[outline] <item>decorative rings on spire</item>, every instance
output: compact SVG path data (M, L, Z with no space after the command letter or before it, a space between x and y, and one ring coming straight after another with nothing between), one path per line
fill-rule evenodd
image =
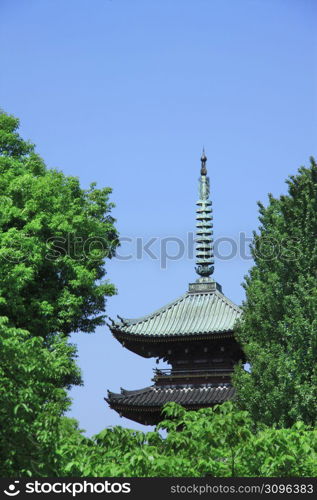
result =
M212 275L214 271L213 237L213 226L212 203L209 198L210 186L206 166L207 158L204 149L201 158L201 167L199 183L199 199L196 204L197 205L196 214L196 265L195 269L198 275L202 277L208 277Z

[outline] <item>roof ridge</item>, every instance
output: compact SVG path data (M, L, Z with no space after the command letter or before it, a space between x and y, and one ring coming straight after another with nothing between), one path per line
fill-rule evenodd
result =
M184 294L170 302L150 313L146 315L138 317L139 318L122 318L123 322L126 322L130 324L130 325L148 320L154 318L154 317L159 315L168 309L185 299L185 298L188 293L189 292L185 292ZM122 322L118 323L117 321L116 323L117 325L122 323Z
M116 323L118 326L125 322L131 325L142 322L146 321L160 315L160 314L181 302L187 297L191 297L199 295L215 295L229 306L238 312L242 312L242 309L222 293L217 290L211 292L202 292L192 293L194 292L189 293L188 291L179 297L161 307L153 312L146 315L135 318L122 318L122 321Z
M231 307L238 312L242 312L242 311L241 307L236 304L230 299L222 293L217 290L213 293L217 294L218 297L229 306Z
M151 385L153 386L148 386L144 388L135 390L127 390L123 388L121 388L121 395L128 396L137 394L141 394L147 392L149 392L155 386Z

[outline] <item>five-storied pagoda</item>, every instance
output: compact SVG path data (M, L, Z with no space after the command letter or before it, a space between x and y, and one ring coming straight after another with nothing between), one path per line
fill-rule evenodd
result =
M213 242L212 203L209 198L209 180L206 167L207 159L203 151L201 159L201 167L199 185L199 196L196 213L196 271L199 276L195 283L190 283L188 291L176 300L148 315L137 319L128 319L120 318L109 326L113 335L123 346L141 356L161 359L171 365L171 369L158 369L154 371L153 385L139 390L121 390L121 395L108 391L106 402L122 416L146 425L154 425L162 419L161 410L164 404L172 401L180 404L187 409L193 410L218 404L231 399L235 393L230 381L234 364L243 357L243 352L234 337L234 324L241 314L241 309L222 294L222 287L211 278L214 270Z

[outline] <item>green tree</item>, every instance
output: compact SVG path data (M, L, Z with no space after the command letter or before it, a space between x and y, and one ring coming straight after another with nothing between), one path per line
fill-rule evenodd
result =
M168 403L163 410L165 418L154 431L145 433L117 427L106 429L93 438L87 438L82 435L76 423L65 421L58 452L61 457L60 475L80 477L92 476L159 477L224 477L261 476L266 477L303 476L314 477L317 473L317 432L298 421L292 428L282 429L269 428L263 425L256 432L248 411L239 411L232 403L228 402L213 408L208 408L197 411L188 411L174 403ZM161 429L166 430L166 438L159 433Z
M33 145L23 140L17 132L19 120L4 113L0 114L0 315L7 317L11 326L28 330L33 335L39 335L45 338L56 333L68 334L78 330L91 332L104 322L105 298L115 293L115 287L103 279L105 275L104 257L112 257L118 244L118 236L114 226L114 220L110 214L113 204L109 202L110 188L97 189L93 183L88 190L81 189L78 178L69 177L54 169L48 169L36 153Z
M255 263L245 281L246 301L243 307L243 318L238 329L237 336L243 347L252 372L244 371L242 367L238 367L234 380L237 391L237 400L240 408L248 410L256 422L263 422L269 425L276 424L282 427L290 426L299 419L309 425L316 425L317 417L317 166L312 158L310 168L301 167L297 175L290 177L287 181L289 193L277 199L270 195L267 208L260 203L260 225L258 233L254 233L252 252Z
M43 476L56 475L60 467L60 458L57 452L56 444L60 439L60 423L61 417L70 405L70 400L65 389L72 383L80 383L80 374L74 360L75 354L75 346L68 345L65 339L58 334L54 337L49 348L45 345L43 338L31 336L29 332L11 327L7 318L0 317L0 355L1 359L0 370L0 477L39 475Z
M43 161L35 152L34 146L21 138L18 133L19 120L1 112L0 117L0 388L0 470L1 476L56 475L60 469L61 456L56 448L65 427L63 416L70 403L66 390L73 384L80 384L80 374L75 362L75 347L67 343L67 336L74 331L91 332L104 322L105 297L115 293L115 287L103 279L106 273L104 263L106 257L112 258L119 240L110 211L113 205L109 202L110 188L97 189L93 183L88 190L81 189L78 179L53 169L47 169Z

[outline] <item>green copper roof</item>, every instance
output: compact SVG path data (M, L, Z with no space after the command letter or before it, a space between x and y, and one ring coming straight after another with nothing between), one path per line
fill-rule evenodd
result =
M174 301L154 312L146 316L136 319L126 319L122 318L118 321L109 326L113 334L118 332L125 334L136 336L157 337L185 336L192 335L200 335L204 334L211 335L219 333L232 332L236 321L241 315L241 309L224 296L215 282L203 278L192 284L191 283L189 291Z

